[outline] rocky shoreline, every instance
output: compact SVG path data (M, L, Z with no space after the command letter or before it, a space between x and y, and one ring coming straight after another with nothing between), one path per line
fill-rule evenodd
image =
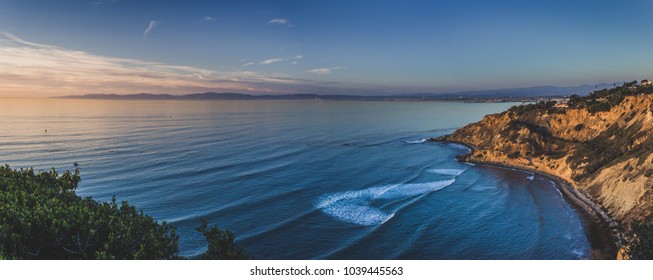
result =
M623 244L622 235L619 223L612 218L604 209L572 184L558 176L527 167L496 162L482 161L472 159L467 156L477 149L474 145L468 143L446 139L446 135L441 137L429 138L428 141L437 142L456 143L467 147L471 150L467 154L458 156L459 161L483 165L503 167L521 170L531 172L547 178L553 181L562 194L564 198L572 207L578 211L583 221L585 230L587 234L592 250L592 259L616 259L617 253L620 248Z

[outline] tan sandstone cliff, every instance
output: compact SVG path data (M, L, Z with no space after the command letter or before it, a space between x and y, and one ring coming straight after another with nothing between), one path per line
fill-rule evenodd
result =
M653 177L653 95L637 94L625 97L605 111L590 113L589 108L550 109L531 109L517 113L509 111L486 116L479 122L471 124L437 140L455 141L473 146L475 150L461 159L476 162L498 163L537 170L563 178L604 208L614 218L626 226L635 221L649 220L653 214L653 199L652 195Z

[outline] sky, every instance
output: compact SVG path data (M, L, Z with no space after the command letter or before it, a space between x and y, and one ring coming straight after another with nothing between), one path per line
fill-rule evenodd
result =
M638 80L653 78L653 1L632 0L610 1L596 0L558 1L505 0L351 1L326 0L302 1L189 1L64 0L60 1L0 0L0 97L42 97L96 93L157 93L180 94L204 92L234 92L256 94L291 94L295 93L381 95L417 93L434 93L552 85L564 86Z

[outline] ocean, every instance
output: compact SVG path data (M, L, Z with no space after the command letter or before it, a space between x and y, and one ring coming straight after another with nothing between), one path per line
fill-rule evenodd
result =
M503 168L459 163L455 157L468 151L466 147L455 144L425 142L425 138L447 134L490 113L500 112L516 104L508 103L299 101L129 101L50 99L0 99L0 163L16 168L74 170L77 162L82 177L77 194L108 202L114 195L119 201L127 201L160 221L165 220L177 227L180 238L180 254L193 258L205 250L205 240L195 229L204 217L209 223L233 231L238 244L257 259L582 259L591 257L591 249L579 214L567 204L553 182L536 174Z

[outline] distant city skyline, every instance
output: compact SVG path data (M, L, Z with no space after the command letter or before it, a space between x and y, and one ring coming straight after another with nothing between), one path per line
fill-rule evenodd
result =
M571 86L653 78L653 2L640 0L610 1L264 1L131 1L109 0L61 1L0 0L0 97L45 97L82 94L107 93L125 94L146 93L182 94L202 92L235 92L251 94L321 94L388 95L418 93L437 93L542 86Z

